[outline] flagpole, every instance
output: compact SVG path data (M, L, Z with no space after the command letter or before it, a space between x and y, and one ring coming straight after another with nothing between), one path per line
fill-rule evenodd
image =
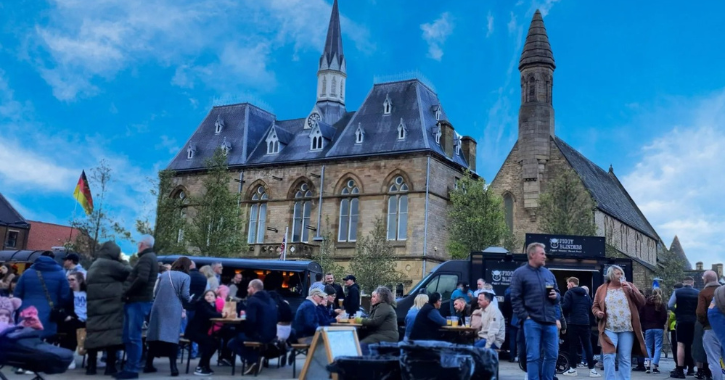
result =
M288 242L287 244L288 238L288 227L285 227L284 245L284 249L282 253L282 260L285 261L286 261L286 257Z
M77 209L78 202L76 200L74 203L74 208L70 225L70 230L69 234L68 243L70 243L72 239L73 226L73 222L75 218Z

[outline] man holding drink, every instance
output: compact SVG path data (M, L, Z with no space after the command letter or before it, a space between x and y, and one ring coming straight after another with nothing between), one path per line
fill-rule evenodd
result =
M527 248L528 264L518 268L513 274L511 282L511 302L514 314L522 321L527 350L526 355L528 380L552 380L555 372L556 359L558 355L558 349L557 310L560 300L559 290L554 276L545 266L546 259L545 246L541 243L530 243ZM544 356L542 361L542 351Z

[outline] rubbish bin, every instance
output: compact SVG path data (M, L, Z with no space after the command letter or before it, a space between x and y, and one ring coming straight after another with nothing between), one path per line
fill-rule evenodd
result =
M380 357L364 356L360 357L354 356L343 356L335 358L335 361L327 366L328 372L338 374L338 380L368 380L372 379L389 380L401 380L401 372L399 359L395 357Z
M474 360L470 354L461 350L457 350L457 345L445 342L433 341L409 341L407 342L401 342L400 346L402 354L400 358L401 376L403 380L430 380L443 378L461 380L471 380L474 370Z
M370 352L370 356L385 356L399 358L401 354L401 350L399 346L398 342L393 343L391 342L379 342L381 343L371 344L368 347Z

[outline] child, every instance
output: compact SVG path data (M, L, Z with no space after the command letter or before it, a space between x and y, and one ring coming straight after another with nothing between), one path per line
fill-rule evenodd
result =
M217 347L217 342L209 333L212 326L211 318L222 318L226 317L226 312L217 312L216 305L217 296L213 290L207 290L196 304L196 311L186 330L185 335L188 339L198 344L200 349L201 357L197 368L193 374L203 376L211 376L213 372L210 367L210 360Z

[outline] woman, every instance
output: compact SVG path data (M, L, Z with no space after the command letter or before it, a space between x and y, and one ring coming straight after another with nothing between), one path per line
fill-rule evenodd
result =
M189 292L190 278L188 274L191 266L191 260L186 257L181 257L172 264L171 269L161 276L155 291L155 299L151 310L149 326L147 333L147 341L149 348L146 359L146 363L143 373L152 373L158 371L153 366L153 358L167 356L169 359L171 376L178 376L179 372L176 363L180 335L181 317L184 305L188 305L190 296Z
M634 284L627 282L624 278L624 273L621 267L612 264L607 270L604 284L597 289L592 309L593 314L598 318L599 337L604 355L604 365L605 379L610 380L616 379L629 380L631 376L631 355L645 355L646 351L638 311L645 303L645 299ZM615 357L618 357L618 375L615 376Z
M122 296L124 289L124 283L131 271L131 267L121 261L121 250L113 241L104 242L96 255L96 259L91 265L87 272L86 284L87 288L87 306L86 339L84 345L88 353L88 361L86 369L86 375L95 375L97 368L97 355L99 350L105 350L107 354L106 365L104 375L112 375L116 373L116 352L123 349L123 342L122 338L124 318L124 303Z
M78 344L77 339L77 330L86 327L87 313L87 289L83 273L79 272L72 272L67 275L70 288L73 294L73 308L68 310L70 315L67 316L64 322L59 325L59 332L64 333L60 340L60 346L75 352ZM69 369L75 369L75 360L70 364Z
M399 336L397 322L397 316L394 308L395 301L391 291L386 287L380 286L372 293L371 302L371 310L368 318L362 318L361 323L365 328L366 334L365 338L361 340L361 347L364 355L368 352L368 345L383 342L398 342Z
M216 301L217 297L214 291L207 290L200 301L196 303L195 311L194 315L185 332L185 335L189 340L198 343L201 355L200 360L194 374L201 376L210 376L213 372L210 367L210 360L217 348L217 344L214 338L208 333L212 326L211 318L226 318L226 312L218 313L216 307Z
M12 268L9 264L5 263L0 266L0 295L5 297L10 294L9 287L10 289L10 284L15 276L14 272Z
M405 332L404 339L406 342L409 338L414 322L419 310L428 302L429 298L427 294L418 294L414 300L414 304L409 310L405 318Z
M201 273L207 278L207 290L211 290L216 291L220 284L213 271L211 266L205 265L200 268L199 271Z
M663 345L663 341L664 329L667 323L668 315L666 306L663 302L662 293L661 289L654 289L652 295L647 298L646 303L640 310L641 325L645 333L645 339L647 352L647 356L652 360L649 367L646 369L647 373L660 373L658 367Z
M708 314L708 320L713 331L719 342L725 342L725 284L717 288L714 293L713 299L708 307L707 316ZM721 357L725 359L725 344L721 344ZM714 364L710 366L712 371L720 370L718 364Z

